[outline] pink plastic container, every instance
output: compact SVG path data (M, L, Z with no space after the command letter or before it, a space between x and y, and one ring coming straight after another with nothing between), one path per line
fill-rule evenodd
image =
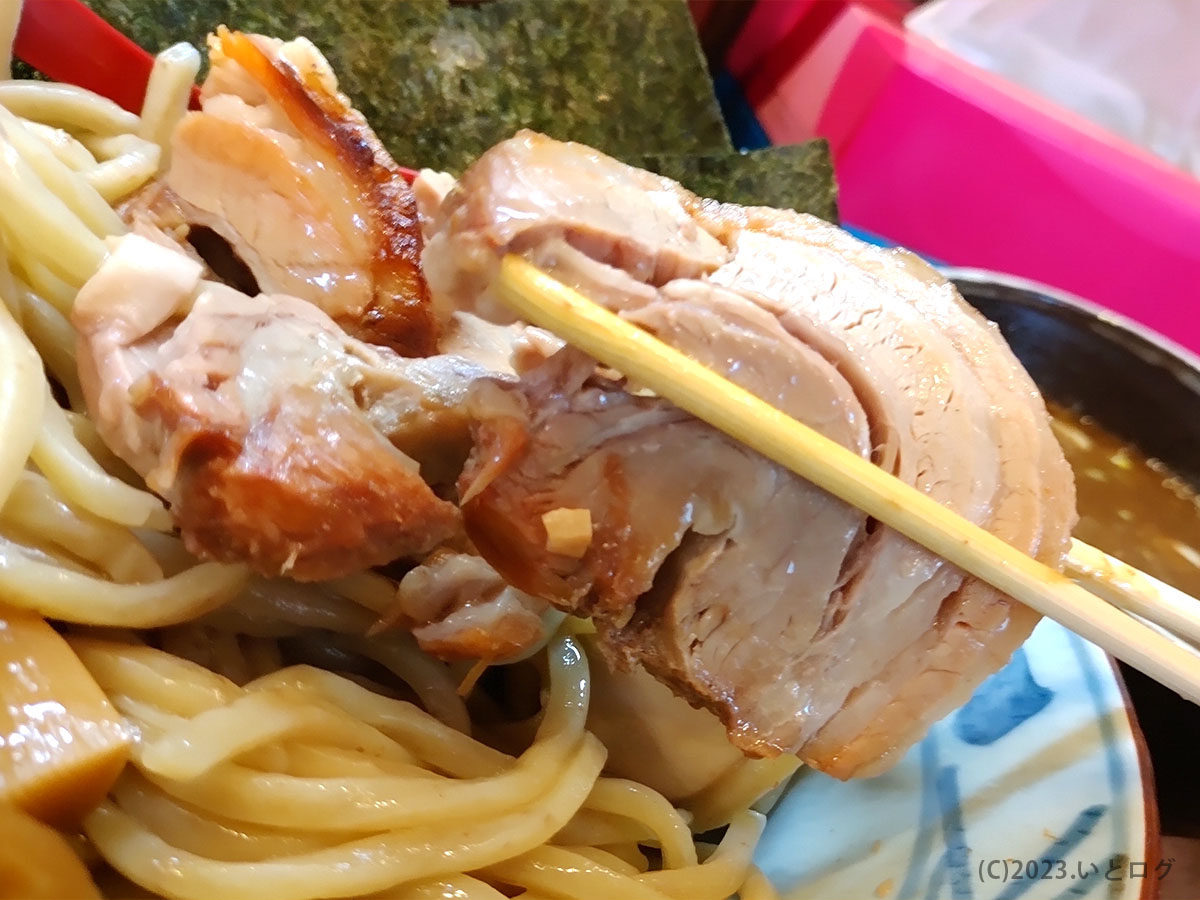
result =
M1076 116L908 34L894 20L853 5L796 0L790 32L743 72L744 89L772 143L791 143L819 136L831 141L844 220L948 263L1006 271L1069 290L1134 319L1200 352L1200 181ZM816 8L839 6L838 14L816 34L801 21ZM786 2L766 4L783 21ZM729 62L739 61L736 44Z

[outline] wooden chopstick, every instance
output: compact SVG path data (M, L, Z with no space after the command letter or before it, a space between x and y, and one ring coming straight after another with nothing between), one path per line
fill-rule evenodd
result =
M949 562L1058 622L1196 703L1200 703L1200 653L1174 641L1090 592L1063 574L1030 557L853 452L790 417L654 337L595 304L518 256L510 254L503 259L497 286L500 297L524 320L549 330L603 363L923 546ZM1183 594L1188 604L1199 602Z
M1172 634L1200 647L1200 601L1150 575L1075 538L1066 563L1066 573L1075 581L1106 601L1132 614L1161 626Z

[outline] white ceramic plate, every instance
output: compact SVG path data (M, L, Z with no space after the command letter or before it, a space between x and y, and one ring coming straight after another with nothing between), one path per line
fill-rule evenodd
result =
M843 783L815 772L801 772L772 812L757 855L759 865L789 900L1064 900L1119 897L1128 900L1154 896L1149 887L1156 877L1148 852L1146 796L1136 743L1122 691L1104 653L1051 621L1043 621L1009 665L984 683L969 703L942 721L891 771L876 778Z

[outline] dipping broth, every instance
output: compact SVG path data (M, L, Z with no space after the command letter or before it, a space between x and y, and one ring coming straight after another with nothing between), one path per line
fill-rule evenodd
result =
M1051 404L1052 427L1075 474L1080 518L1074 536L1192 595L1200 595L1200 497L1193 488L1169 470L1160 460L1148 458L1136 447L1105 431L1094 419Z

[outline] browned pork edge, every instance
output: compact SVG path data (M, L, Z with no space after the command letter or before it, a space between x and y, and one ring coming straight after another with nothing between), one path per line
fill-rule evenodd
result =
M329 93L317 82L316 73L305 73L265 53L253 36L220 27L216 33L222 52L245 68L279 104L294 126L307 138L320 146L361 193L377 227L372 231L378 238L372 273L376 280L376 298L360 317L338 322L361 340L391 347L404 356L424 356L436 353L438 328L420 266L422 243L416 203L412 190L363 118L339 95Z

